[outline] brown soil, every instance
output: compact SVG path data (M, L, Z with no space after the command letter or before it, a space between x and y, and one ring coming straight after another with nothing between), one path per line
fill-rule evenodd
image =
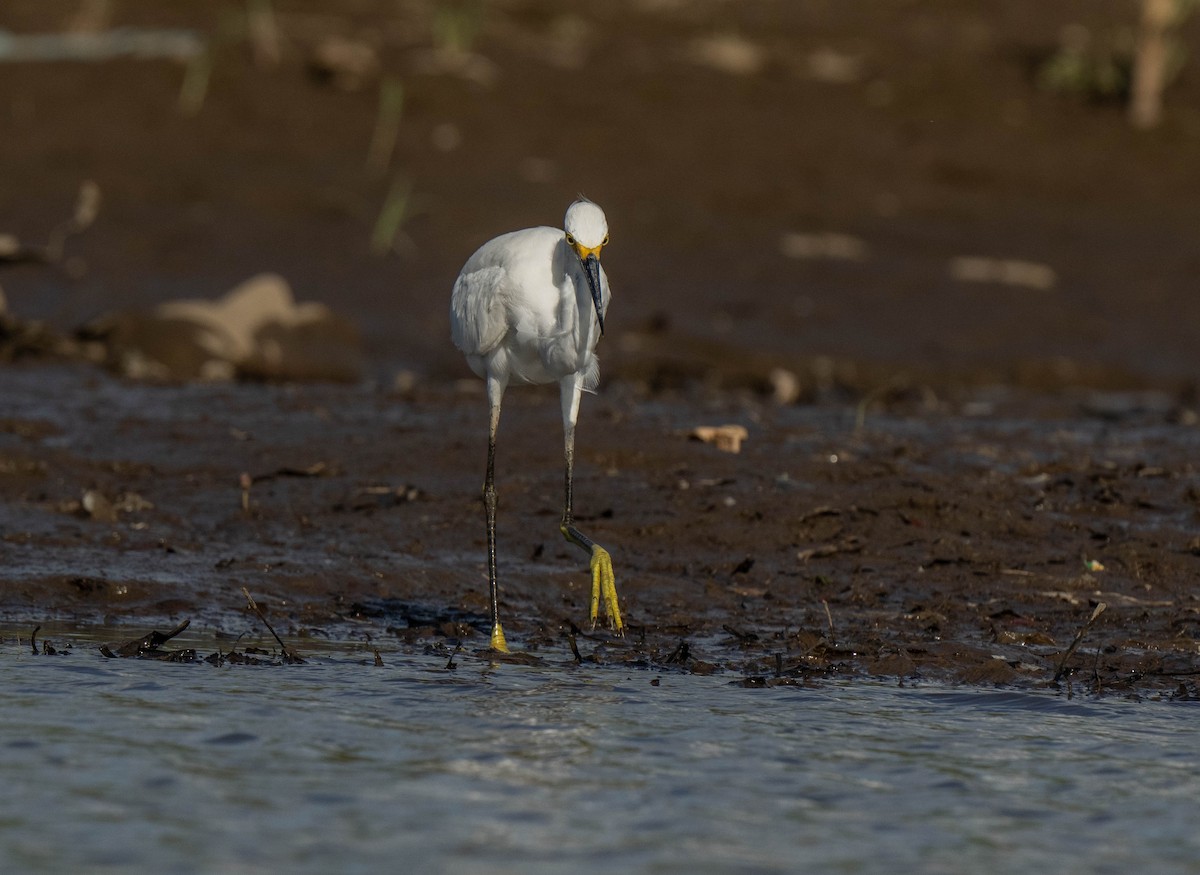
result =
M1200 672L1195 397L1199 206L1200 66L1192 61L1167 95L1166 122L1151 133L1130 130L1119 107L1042 91L1031 72L1073 21L1107 36L1135 19L1128 2L846 4L817 2L548 4L534 0L488 4L474 50L496 73L489 85L467 76L478 67L429 55L435 13L423 4L275 2L284 39L279 66L256 67L236 24L243 4L117 0L112 24L193 28L213 39L211 80L198 114L180 113L181 66L159 61L0 64L0 231L42 242L69 211L81 181L95 180L105 199L97 223L71 242L63 266L15 265L0 274L11 312L67 333L101 314L184 296L213 297L263 269L284 274L300 299L322 301L360 325L374 381L364 386L140 386L77 365L17 364L0 371L0 532L4 557L2 615L7 621L158 622L185 615L231 625L245 584L298 634L398 636L422 644L485 643L480 482L485 411L446 335L447 292L463 259L488 236L514 227L555 222L578 190L604 205L614 234L604 262L617 290L602 351L605 382L583 411L577 496L586 529L613 551L630 632L623 641L579 639L586 658L733 671L765 683L851 673L1035 686L1047 684L1096 603L1107 604L1069 661L1065 681L1100 691L1195 693ZM570 654L561 632L585 619L583 558L557 537L561 442L553 392L509 392L500 456L503 607L513 642L540 653ZM347 92L310 73L311 49L329 33L367 40L406 91L395 156L382 174L365 161L379 105L379 80ZM955 280L952 258L1017 259L1053 269L1052 286ZM393 255L371 254L371 228L396 178L412 187L411 210ZM697 39L734 34L761 49L756 72L733 74L696 61ZM59 31L67 18L58 5L16 0L0 10L0 28ZM738 455L686 439L694 425L745 424L751 435ZM785 245L789 233L852 244L826 251ZM788 404L770 400L778 367L798 380ZM241 509L240 473L257 476ZM1182 33L1195 46L1199 16Z
M1046 687L1058 673L1095 691L1196 693L1200 612L1193 585L1200 566L1195 432L1162 395L1066 395L1051 402L995 390L949 401L909 395L858 422L854 408L836 405L779 406L744 393L644 394L618 383L587 404L577 487L579 525L613 551L628 630L624 640L583 634L589 583L584 557L559 537L561 442L554 394L537 390L510 393L500 448L502 610L512 644L549 658L568 659L572 631L590 660L706 671L731 670L766 684L853 674ZM48 621L170 624L187 617L229 632L250 624L239 589L247 586L294 637L355 638L433 646L485 647L487 626L482 509L477 491L484 446L482 393L431 386L405 396L354 386L197 386L152 388L119 382L85 368L39 365L5 370L2 391L17 415L3 421L4 617L9 625ZM688 437L695 423L743 423L750 435L736 455ZM1070 660L1063 658L1074 637L1100 602L1107 606Z

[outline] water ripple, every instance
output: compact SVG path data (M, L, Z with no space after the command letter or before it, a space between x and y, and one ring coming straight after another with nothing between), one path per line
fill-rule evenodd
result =
M81 647L67 660L0 655L4 672L17 681L0 716L0 760L8 780L0 804L0 868L7 871L167 869L176 872L368 871L495 872L499 871L786 872L817 868L861 872L1023 872L1050 867L1062 872L1200 872L1194 800L1200 797L1200 739L1193 709L1174 705L1081 701L1036 694L860 684L809 689L745 690L716 679L671 674L652 687L648 678L613 669L482 665L463 659L457 672L445 672L443 660L412 655L376 669L335 654L302 667L225 669L106 660Z

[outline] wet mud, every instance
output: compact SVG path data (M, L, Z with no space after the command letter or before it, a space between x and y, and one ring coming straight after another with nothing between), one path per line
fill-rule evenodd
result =
M642 396L633 384L614 383L586 402L579 439L576 496L579 525L613 553L627 631L623 639L585 628L590 580L585 559L560 537L561 437L553 392L513 392L501 428L498 464L501 607L511 644L529 657L567 663L579 659L663 670L728 673L752 684L812 683L828 677L871 676L1141 695L1195 695L1200 668L1200 609L1193 588L1200 565L1198 432L1167 396L1067 393L1051 398L991 389L957 398L901 397L866 405L780 405L747 393ZM11 411L0 430L0 513L5 557L3 623L173 626L183 619L227 635L267 620L301 653L306 639L369 640L385 651L414 647L474 653L487 647L485 539L479 486L486 442L484 399L472 384L399 393L369 387L244 385L151 387L117 380L85 366L34 365L5 369L0 384ZM693 438L694 426L734 424L748 432L737 454ZM1071 651L1075 638L1099 604L1107 606ZM264 616L249 611L242 588L252 593Z

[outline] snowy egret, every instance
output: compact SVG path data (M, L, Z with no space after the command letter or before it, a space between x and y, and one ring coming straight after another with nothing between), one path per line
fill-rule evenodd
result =
M609 240L606 217L599 206L583 198L568 207L563 228L537 227L504 234L484 244L467 261L454 284L450 311L452 340L477 375L485 379L490 412L486 475L483 495L486 513L492 649L508 651L499 617L496 560L496 493L494 479L496 440L503 393L509 382L535 384L559 382L565 445L565 500L560 530L565 538L589 554L592 583L589 619L594 629L602 602L610 628L623 633L610 554L576 528L571 514L575 431L582 391L593 389L598 381L598 361L593 350L602 332L611 291L598 257Z

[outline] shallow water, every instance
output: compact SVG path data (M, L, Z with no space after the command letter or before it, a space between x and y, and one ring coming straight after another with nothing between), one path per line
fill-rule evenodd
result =
M545 871L730 872L1030 872L1200 872L1200 836L1194 828L1200 789L1200 744L1195 705L1074 700L1038 694L866 684L745 689L721 678L566 665L492 665L466 654L449 670L444 656L385 651L383 667L362 663L362 652L333 651L300 667L183 665L106 659L82 638L68 656L34 656L10 642L0 653L6 695L0 726L6 792L0 796L0 870L14 872L165 870L175 872Z

